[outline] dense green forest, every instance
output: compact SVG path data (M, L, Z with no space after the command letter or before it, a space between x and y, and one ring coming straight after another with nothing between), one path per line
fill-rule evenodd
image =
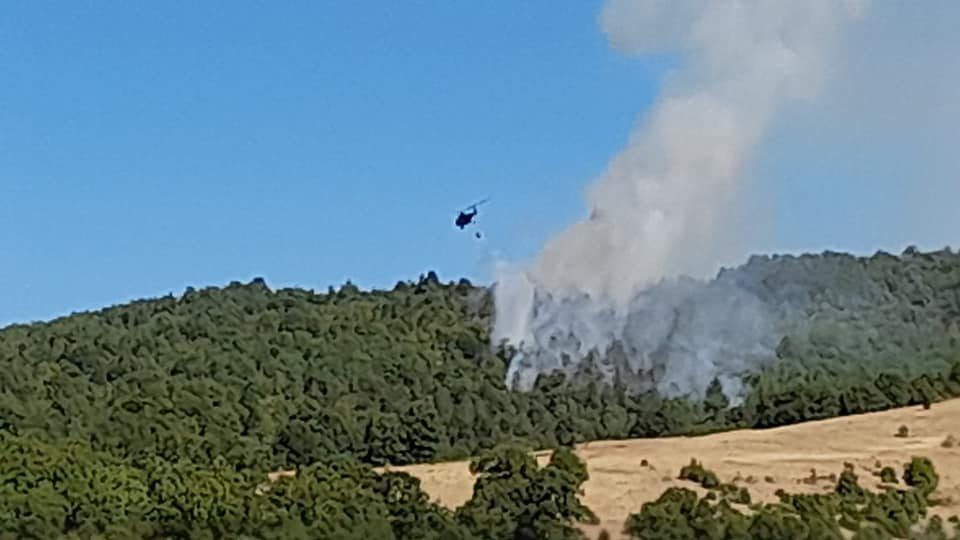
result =
M585 465L568 449L559 449L544 468L522 449L503 446L487 452L471 462L471 470L479 476L473 499L453 512L430 502L416 478L401 472L378 473L352 458L326 460L301 468L296 476L265 484L264 477L234 468L222 458L205 465L154 458L137 467L78 442L47 443L31 436L5 436L0 437L0 539L69 539L258 539L469 540L515 538L579 538L576 522L593 522L597 518L577 500L577 490L587 478Z
M261 279L122 305L42 323L13 326L0 331L0 431L35 435L54 442L68 437L88 442L92 448L135 463L155 458L210 463L219 456L236 466L260 471L309 464L330 456L351 456L369 464L398 464L467 457L503 441L544 448L586 440L698 433L738 427L764 427L932 401L960 394L960 256L948 251L862 258L832 255L757 260L749 264L783 267L782 275L845 272L857 278L868 272L888 287L882 302L859 314L827 309L838 291L822 290L824 309L811 315L814 325L801 336L784 336L780 364L750 379L747 400L731 408L717 384L702 402L628 394L615 384L601 384L588 372L568 381L561 375L542 376L532 392L510 392L504 382L510 351L489 346L492 306L490 291L465 282L443 283L432 273L388 291L362 291L350 284L320 294L300 289L271 290Z
M443 284L433 272L388 291L362 291L350 283L322 293L293 288L272 290L260 279L139 301L47 322L10 326L0 331L0 434L34 459L23 463L41 478L85 460L96 462L102 480L132 491L117 496L143 511L166 500L155 484L169 482L178 509L218 514L289 512L259 507L200 508L200 492L183 492L186 478L216 478L209 489L248 492L253 479L269 470L291 467L313 471L304 478L339 474L331 463L350 463L357 467L471 457L505 443L524 448L549 448L595 439L692 434L741 427L766 427L934 401L960 394L960 256L948 250L928 254L909 250L899 257L882 253L865 259L839 254L751 259L768 280L830 272L854 290L864 278L883 287L881 296L858 312L839 300L848 291L812 288L810 323L802 334L783 336L776 366L748 378L747 400L732 407L716 383L702 401L627 393L620 384L604 384L588 370L569 380L559 375L542 376L530 392L509 391L504 382L511 351L491 344L492 291L464 281ZM383 527L391 507L358 502L376 496L379 480L351 468L342 489L357 493L358 511L375 513L365 527ZM311 483L296 488L297 496L334 497ZM426 518L447 527L452 518L438 510ZM31 486L58 494L57 480ZM102 491L82 492L71 506ZM154 475L174 475L166 480L148 480ZM253 528L280 518L264 517ZM457 519L471 521L469 508ZM394 479L406 490L410 479Z
M0 435L0 539L158 539L415 540L582 540L586 537L579 525L599 523L595 513L579 501L580 488L589 477L585 464L570 449L557 448L544 468L524 449L502 444L470 461L470 471L478 476L472 498L457 509L447 509L429 501L417 478L401 472L377 473L353 458L330 459L300 468L295 475L269 483L220 459L206 465L155 458L140 468L79 443L45 443L34 437ZM719 482L716 475L695 461L681 469L678 478L691 482L690 487L672 487L628 517L621 531L633 539L790 540L843 539L845 530L856 540L890 539L943 540L960 538L953 529L958 519L929 516L928 508L940 503L933 494L940 480L933 463L917 456L898 474L888 467L880 493L862 489L852 466L846 467L827 494L789 494L780 490L778 503L753 503L748 487ZM602 530L599 538L609 537L609 531Z

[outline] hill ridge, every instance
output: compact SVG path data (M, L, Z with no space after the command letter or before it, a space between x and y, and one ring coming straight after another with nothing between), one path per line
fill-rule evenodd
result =
M504 385L512 350L490 344L490 322L494 314L489 290L464 281L442 283L433 271L414 282L399 282L393 290L364 292L350 283L321 295L292 287L271 290L262 278L131 303L47 323L6 328L0 334L0 430L33 432L53 440L73 436L120 457L140 460L152 455L210 463L219 455L238 465L264 471L306 464L331 455L349 455L370 464L424 462L465 456L506 441L543 448L605 438L694 434L740 427L766 427L938 400L960 394L960 257L949 250L924 254L908 249L901 258L882 254L867 258L848 255L754 256L747 262L786 282L796 274L870 272L886 285L889 303L859 319L847 311L824 308L813 314L813 331L783 337L779 364L747 378L751 393L744 402L732 407L715 384L703 401L630 393L616 384L606 384L587 368L573 377L551 374L540 377L532 391L516 392ZM823 291L820 304L843 291Z

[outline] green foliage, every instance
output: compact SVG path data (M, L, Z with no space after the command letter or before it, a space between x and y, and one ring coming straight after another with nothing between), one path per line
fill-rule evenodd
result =
M453 513L430 502L426 494L422 491L419 479L403 472L386 472L378 477L374 490L385 502L388 516L394 536L399 539L450 540L466 540L473 537L455 519Z
M326 528L330 538L471 538L510 533L510 538L575 536L571 524L595 519L576 496L588 472L569 450L557 450L547 467L538 467L520 448L552 448L595 439L698 434L739 427L761 428L907 405L926 405L960 393L960 255L949 252L924 254L911 250L899 258L883 254L864 259L838 255L750 259L765 282L788 286L818 272L838 276L837 290L814 290L808 325L781 339L778 363L747 378L747 399L732 405L715 379L701 402L649 394L631 394L588 373L570 381L559 375L542 375L530 393L511 392L504 384L511 349L490 344L491 292L466 282L444 284L432 273L388 291L363 292L351 283L320 294L300 289L270 290L261 279L132 303L0 331L0 538L272 537L309 538L317 528ZM862 539L902 533L922 515L939 480L929 461L919 457L908 464L902 477L909 489L874 496L860 487L852 470L841 473L835 492L811 497L792 496L747 518L733 508L750 502L749 491L720 481L695 461L681 476L712 490L711 499L699 499L682 490L669 492L630 523L634 530L710 538L835 537L836 527L848 528ZM473 501L455 513L429 503L414 478L394 473L374 475L366 467L477 456L473 469L480 477ZM301 473L256 496L257 477L277 468L295 468ZM858 309L840 309L846 295L858 298Z
M588 477L585 465L569 449L557 449L546 467L540 468L531 456L517 448L496 449L473 463L473 468L480 476L474 497L456 513L430 502L415 477L399 472L378 473L353 458L339 458L301 468L293 475L265 484L218 461L211 467L153 457L141 468L125 464L76 440L53 445L29 436L7 436L0 440L0 538L243 538L431 540L477 540L489 538L581 538L576 523L597 523L596 516L577 498L580 487Z
M388 505L382 496L373 489L372 473L365 473L355 468L339 467L318 463L302 469L295 477L283 479L271 486L264 496L259 498L251 510L251 516L259 531L266 533L286 536L293 534L305 538L312 538L319 530L333 538L393 538L393 530Z
M645 504L641 513L630 515L624 524L624 533L633 538L644 539L672 539L681 540L718 539L743 537L748 529L750 521L724 501L712 505L707 498L698 499L696 492L687 488L671 487L666 490L655 502Z
M951 537L947 535L947 530L943 521L939 516L932 516L927 523L924 529L918 532L912 532L910 536L910 540L949 540Z
M841 539L850 537L861 539L916 538L945 538L942 520L932 519L922 528L917 528L926 514L931 485L935 485L936 472L927 458L915 458L907 468L914 481L907 490L890 490L874 493L860 487L852 467L847 466L839 477L833 492L824 494L789 494L779 491L780 503L752 505L750 512L741 512L726 500L717 501L713 491L700 498L694 490L674 487L668 489L655 501L643 505L640 511L629 516L624 525L624 533L635 539L720 539L769 540L789 538L798 540ZM704 478L702 466L695 462L685 468L694 478Z
M837 494L841 495L855 502L861 502L866 495L866 490L859 485L859 479L855 472L853 465L847 463L837 481L835 490Z
M704 468L696 459L691 459L691 463L681 468L678 478L684 480L688 480L701 485L703 487L709 489L715 488L720 486L720 482L717 476L714 472Z
M714 493L708 494L708 500L715 500L718 496L729 503L747 505L751 504L752 498L748 490L733 483L722 483L714 472L706 468L694 458L689 464L682 467L677 478L693 482Z
M489 539L513 538L518 539L583 539L582 532L574 526L578 523L598 523L594 513L579 501L578 494L581 486L588 478L585 464L569 449L561 448L554 451L548 464L541 468L533 457L522 448L512 445L503 445L489 451L471 461L469 470L478 477L475 482L473 498L457 510L456 518L478 538Z
M560 375L542 375L531 392L511 392L504 384L510 349L491 345L492 292L463 281L444 284L432 273L388 291L362 291L351 283L323 293L290 288L271 291L261 279L139 301L43 323L11 326L0 331L0 431L35 435L51 442L67 438L81 440L128 463L143 467L152 458L209 465L220 457L234 467L259 471L299 467L338 456L352 456L374 466L465 458L508 441L542 449L598 439L698 434L739 427L765 427L933 401L960 394L960 255L949 252L922 254L912 251L899 258L881 254L866 259L837 255L753 258L747 265L772 286L801 283L813 273L837 276L838 290L815 290L809 300L819 307L806 327L782 338L779 363L747 378L747 400L732 406L715 379L702 403L650 394L627 395L619 385L601 384L597 374L586 373L572 381ZM840 309L846 294L860 298L858 310ZM883 292L867 288L863 283L883 284Z
M880 477L882 482L894 484L898 483L898 478L896 472L892 467L887 466L882 468L880 472L876 474Z
M913 457L910 462L904 465L904 472L902 476L904 483L919 490L926 497L935 490L939 482L939 476L936 472L932 462L927 457Z
M102 459L80 442L65 440L56 445L37 440L4 436L0 441L0 534L27 537L55 537L62 532L75 529L85 534L116 534L144 519L151 508L149 480L139 470L114 460Z

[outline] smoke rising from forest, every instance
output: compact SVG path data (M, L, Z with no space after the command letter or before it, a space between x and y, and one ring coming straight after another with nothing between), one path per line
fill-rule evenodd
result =
M728 232L727 220L738 195L745 166L779 108L794 100L815 101L845 29L860 17L866 6L855 0L813 0L794 2L663 0L659 1L609 0L599 17L600 25L614 47L631 55L665 51L683 53L682 64L622 151L587 191L589 215L549 240L530 266L501 265L497 275L494 339L521 346L509 369L508 384L527 389L539 374L559 369L571 374L589 363L611 376L616 373L638 389L656 388L667 395L701 395L715 376L731 398L739 394L740 375L773 360L779 328L797 323L804 296L794 291L777 293L757 287L752 275L742 268L710 283L682 276L704 276L716 270ZM599 352L604 362L586 362L590 351Z

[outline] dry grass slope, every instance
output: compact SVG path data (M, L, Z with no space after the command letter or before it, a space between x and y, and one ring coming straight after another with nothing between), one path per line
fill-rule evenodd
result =
M718 474L721 481L733 481L748 487L755 500L774 501L779 487L791 492L815 492L830 489L833 485L827 475L841 473L845 461L854 464L862 485L875 488L881 480L873 474L883 466L892 466L900 475L903 464L913 456L922 455L932 459L940 475L940 486L935 495L947 501L945 505L933 508L932 512L946 517L960 513L960 444L949 444L960 436L960 399L935 404L928 410L917 407L832 419L767 430L742 430L705 436L594 442L578 446L577 453L588 465L590 480L585 484L583 500L601 519L601 525L587 529L589 536L594 539L601 528L605 528L616 538L626 517L673 485L693 487L692 483L676 480L680 468L694 457ZM471 497L473 480L464 461L390 468L411 473L421 479L424 490L442 505L456 508ZM907 427L907 436L896 436L902 425ZM541 452L537 457L545 463L550 454ZM811 476L822 478L812 483Z

